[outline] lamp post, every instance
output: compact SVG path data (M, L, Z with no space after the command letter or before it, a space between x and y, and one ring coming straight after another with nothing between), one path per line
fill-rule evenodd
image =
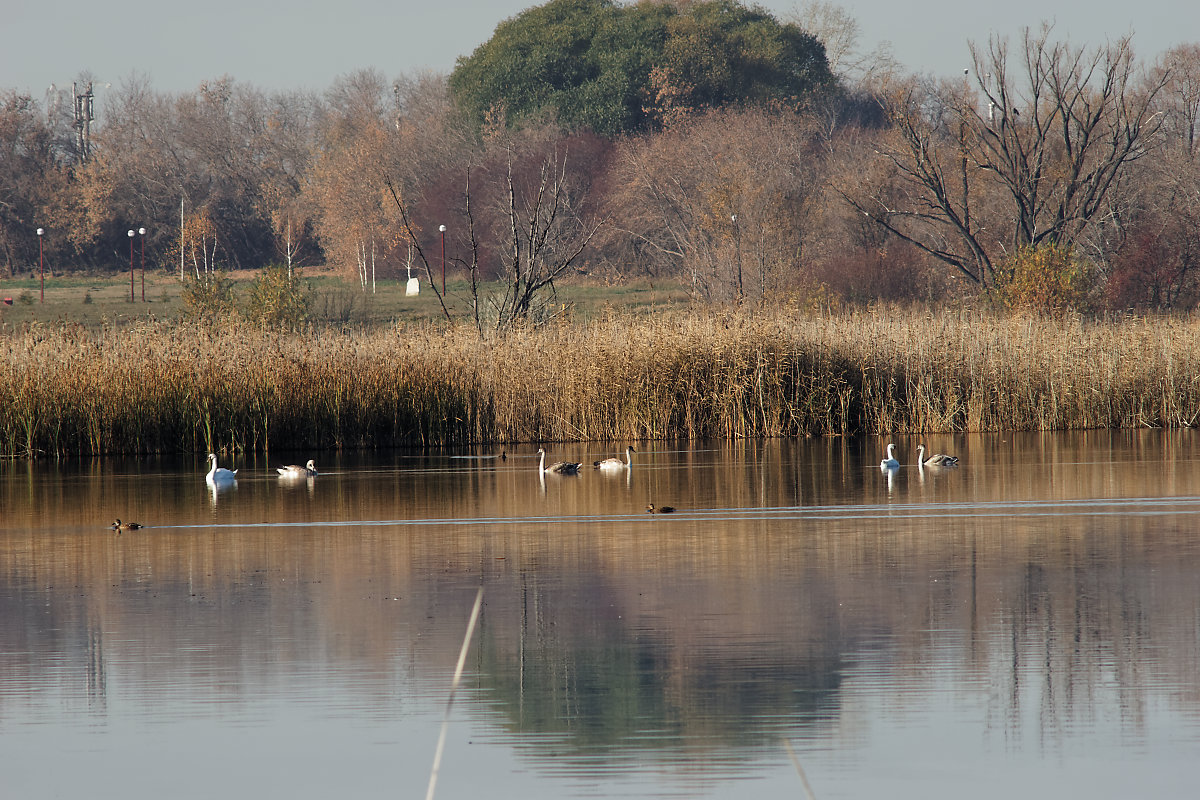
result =
M134 249L133 238L135 234L135 230L129 229L128 234L130 245L130 302L133 303L135 299L134 294L135 277L134 268Z
M36 232L39 240L39 263L40 287L40 303L44 305L44 271L43 248L43 241L44 229L39 227Z
M441 250L442 272L442 293L445 294L446 288L446 271L445 248L445 233L447 229L445 225L443 224L439 226L439 230L441 237Z
M142 302L146 303L145 292L145 273L144 250L144 236L146 233L146 229L142 227L138 229L139 238L141 244L140 248L141 254L141 288Z

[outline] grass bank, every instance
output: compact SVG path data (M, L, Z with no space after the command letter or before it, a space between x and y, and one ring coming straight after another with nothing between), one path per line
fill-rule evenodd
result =
M0 281L0 300L9 299L12 305L0 301L0 331L35 324L57 324L67 320L90 328L131 326L141 322L177 320L183 316L182 283L177 274L154 270L146 272L144 290L140 270L131 284L129 273L98 275L73 274L48 276L43 289L36 274ZM309 296L308 318L318 325L373 327L392 325L399 321L440 323L445 318L433 290L424 283L418 296L408 296L406 280L379 279L368 292L343 274L325 267L307 267L299 270ZM687 288L672 282L631 281L612 285L576 277L559 283L549 301L556 306L569 307L575 316L590 316L607 307L644 309L687 300ZM446 302L454 317L465 317L471 305L470 284L460 275L451 275L446 285ZM245 308L249 288L260 271L241 270L228 273L238 306ZM507 286L493 282L480 285L480 294L485 297L502 292Z
M679 308L649 316L606 314L481 342L470 332L413 323L368 331L316 329L298 335L266 332L236 323L218 328L150 321L92 329L76 325L29 325L0 337L0 452L9 456L419 446L578 440L632 441L661 438L1192 426L1200 416L1200 322L1177 318L1134 318L1101 322L944 312L862 311L820 316L784 309L751 314Z

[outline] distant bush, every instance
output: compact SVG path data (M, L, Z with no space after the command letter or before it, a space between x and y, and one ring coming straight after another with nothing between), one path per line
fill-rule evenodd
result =
M1071 247L1054 244L1046 244L1019 249L1002 262L996 288L998 297L1003 305L1012 309L1050 312L1070 310L1087 311L1094 307L1094 294L1097 270L1090 262L1077 258Z
M204 321L209 321L233 315L236 310L233 288L233 283L224 272L218 271L201 274L195 277L189 275L183 279L183 289L181 295L184 315L189 318Z
M33 298L31 292L28 290L23 290L17 297L18 302L23 305L33 305Z
M333 288L323 291L317 295L315 316L324 321L338 325L347 325L360 315L360 307L363 303L361 292Z
M297 328L307 319L310 300L310 293L306 284L302 281L298 270L289 271L285 267L273 266L264 269L253 282L246 301L245 314L246 318L263 326L292 330Z

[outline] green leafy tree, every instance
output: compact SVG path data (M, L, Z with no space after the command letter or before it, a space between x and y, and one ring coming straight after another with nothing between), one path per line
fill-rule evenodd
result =
M511 125L550 111L566 129L588 128L605 135L654 127L680 106L700 108L752 101L796 102L834 83L820 43L796 25L781 23L762 8L721 0L680 5L646 2L622 7L611 0L552 0L500 23L492 38L467 57L460 58L449 84L458 102L479 125L500 109Z
M693 109L716 108L743 102L777 103L786 107L802 102L812 91L831 86L833 82L823 45L797 25L781 23L760 7L742 5L732 0L714 0L695 4L669 21L665 47L655 66L664 70L667 82L688 89L678 100Z

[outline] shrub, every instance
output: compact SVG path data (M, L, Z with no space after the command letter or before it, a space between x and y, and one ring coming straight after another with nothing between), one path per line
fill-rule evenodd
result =
M246 304L245 317L263 326L293 330L297 329L307 318L310 299L308 286L300 279L299 271L288 271L285 267L273 266L264 269L255 280L250 289Z
M223 272L217 271L184 278L181 296L185 317L208 322L221 317L232 315L235 311L233 283Z
M1071 247L1055 244L1022 247L1001 262L996 281L996 294L1001 304L1008 308L1049 312L1068 310L1085 311L1092 309L1097 270L1090 262L1077 258Z

